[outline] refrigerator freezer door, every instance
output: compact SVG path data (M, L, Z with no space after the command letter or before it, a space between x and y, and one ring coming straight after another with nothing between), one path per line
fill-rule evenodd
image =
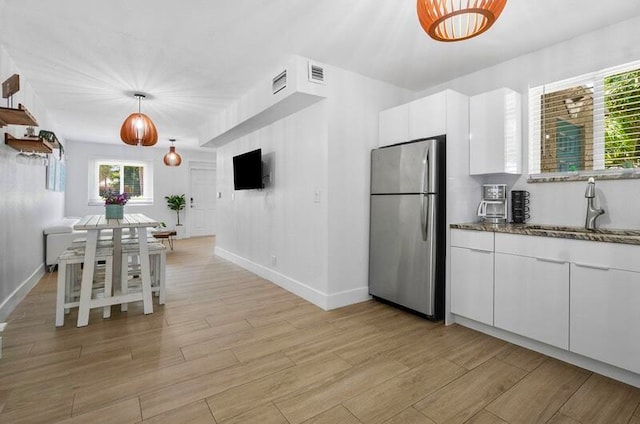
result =
M433 220L437 196L409 195L373 195L371 199L371 219L369 273L369 288L372 295L385 299L429 316L434 314L435 256L431 253L435 247L435 231ZM423 231L423 219L428 219L424 233ZM423 212L423 202L425 202L425 212ZM426 241L422 238L426 231Z
M371 165L371 194L405 193L423 193L432 185L429 181L429 168L426 161L431 145L432 150L435 143L432 139L372 150Z

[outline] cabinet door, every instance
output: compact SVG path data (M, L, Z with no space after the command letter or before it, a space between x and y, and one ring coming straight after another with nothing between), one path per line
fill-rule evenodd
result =
M493 271L494 253L490 251L456 247L451 247L451 312L489 325L493 325Z
M379 115L379 146L385 146L405 142L410 140L409 133L409 107L407 103L393 108L382 111Z
M446 92L441 92L409 103L409 139L412 140L446 134L446 115L447 111L446 96Z
M469 147L470 157L470 175L501 173L519 174L521 170L521 103L520 94L505 88L482 94L470 98L470 143Z
M571 273L571 324L570 351L611 364L636 373L640 373L640 273L610 269L599 269L588 266L572 264Z
M495 305L494 318L495 326L563 349L568 349L569 341L569 263L505 254L495 253Z

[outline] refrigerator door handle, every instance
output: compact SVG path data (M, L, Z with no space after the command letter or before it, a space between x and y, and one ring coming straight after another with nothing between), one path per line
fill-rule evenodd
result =
M430 199L427 194L421 194L421 211L420 215L421 219L421 229L423 241L427 241L428 237L428 221L429 217L428 215Z
M430 159L429 154L429 143L425 147L423 158L422 176L421 187L421 193L423 194L428 192L428 188L429 162Z
M420 214L421 222L421 229L423 241L427 241L428 235L427 223L428 217L428 206L429 200L426 194L428 187L428 183L427 179L429 174L429 143L425 147L423 159L422 179L421 186L421 210Z

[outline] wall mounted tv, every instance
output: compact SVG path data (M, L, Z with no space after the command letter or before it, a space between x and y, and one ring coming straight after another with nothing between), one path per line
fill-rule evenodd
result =
M264 188L262 177L262 160L261 149L257 149L234 157L233 158L234 190L238 190L259 189Z

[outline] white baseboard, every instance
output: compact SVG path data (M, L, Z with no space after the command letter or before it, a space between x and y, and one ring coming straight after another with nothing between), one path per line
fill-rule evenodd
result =
M274 270L249 260L219 247L215 247L215 254L260 276L297 295L319 307L325 310L333 309L370 299L368 292L368 287L359 288L331 294L324 293L301 282L286 276Z
M460 316L454 315L456 323L475 330L509 342L566 362L614 379L636 387L640 387L640 375L575 353L539 342L528 338L475 321Z
M33 287L38 283L45 273L45 265L43 262L34 272L11 293L0 305L0 321L5 321L18 304L23 300Z
M326 302L327 306L326 310L336 309L345 306L366 301L373 298L369 295L369 286L365 286L359 288L333 293L326 295Z

